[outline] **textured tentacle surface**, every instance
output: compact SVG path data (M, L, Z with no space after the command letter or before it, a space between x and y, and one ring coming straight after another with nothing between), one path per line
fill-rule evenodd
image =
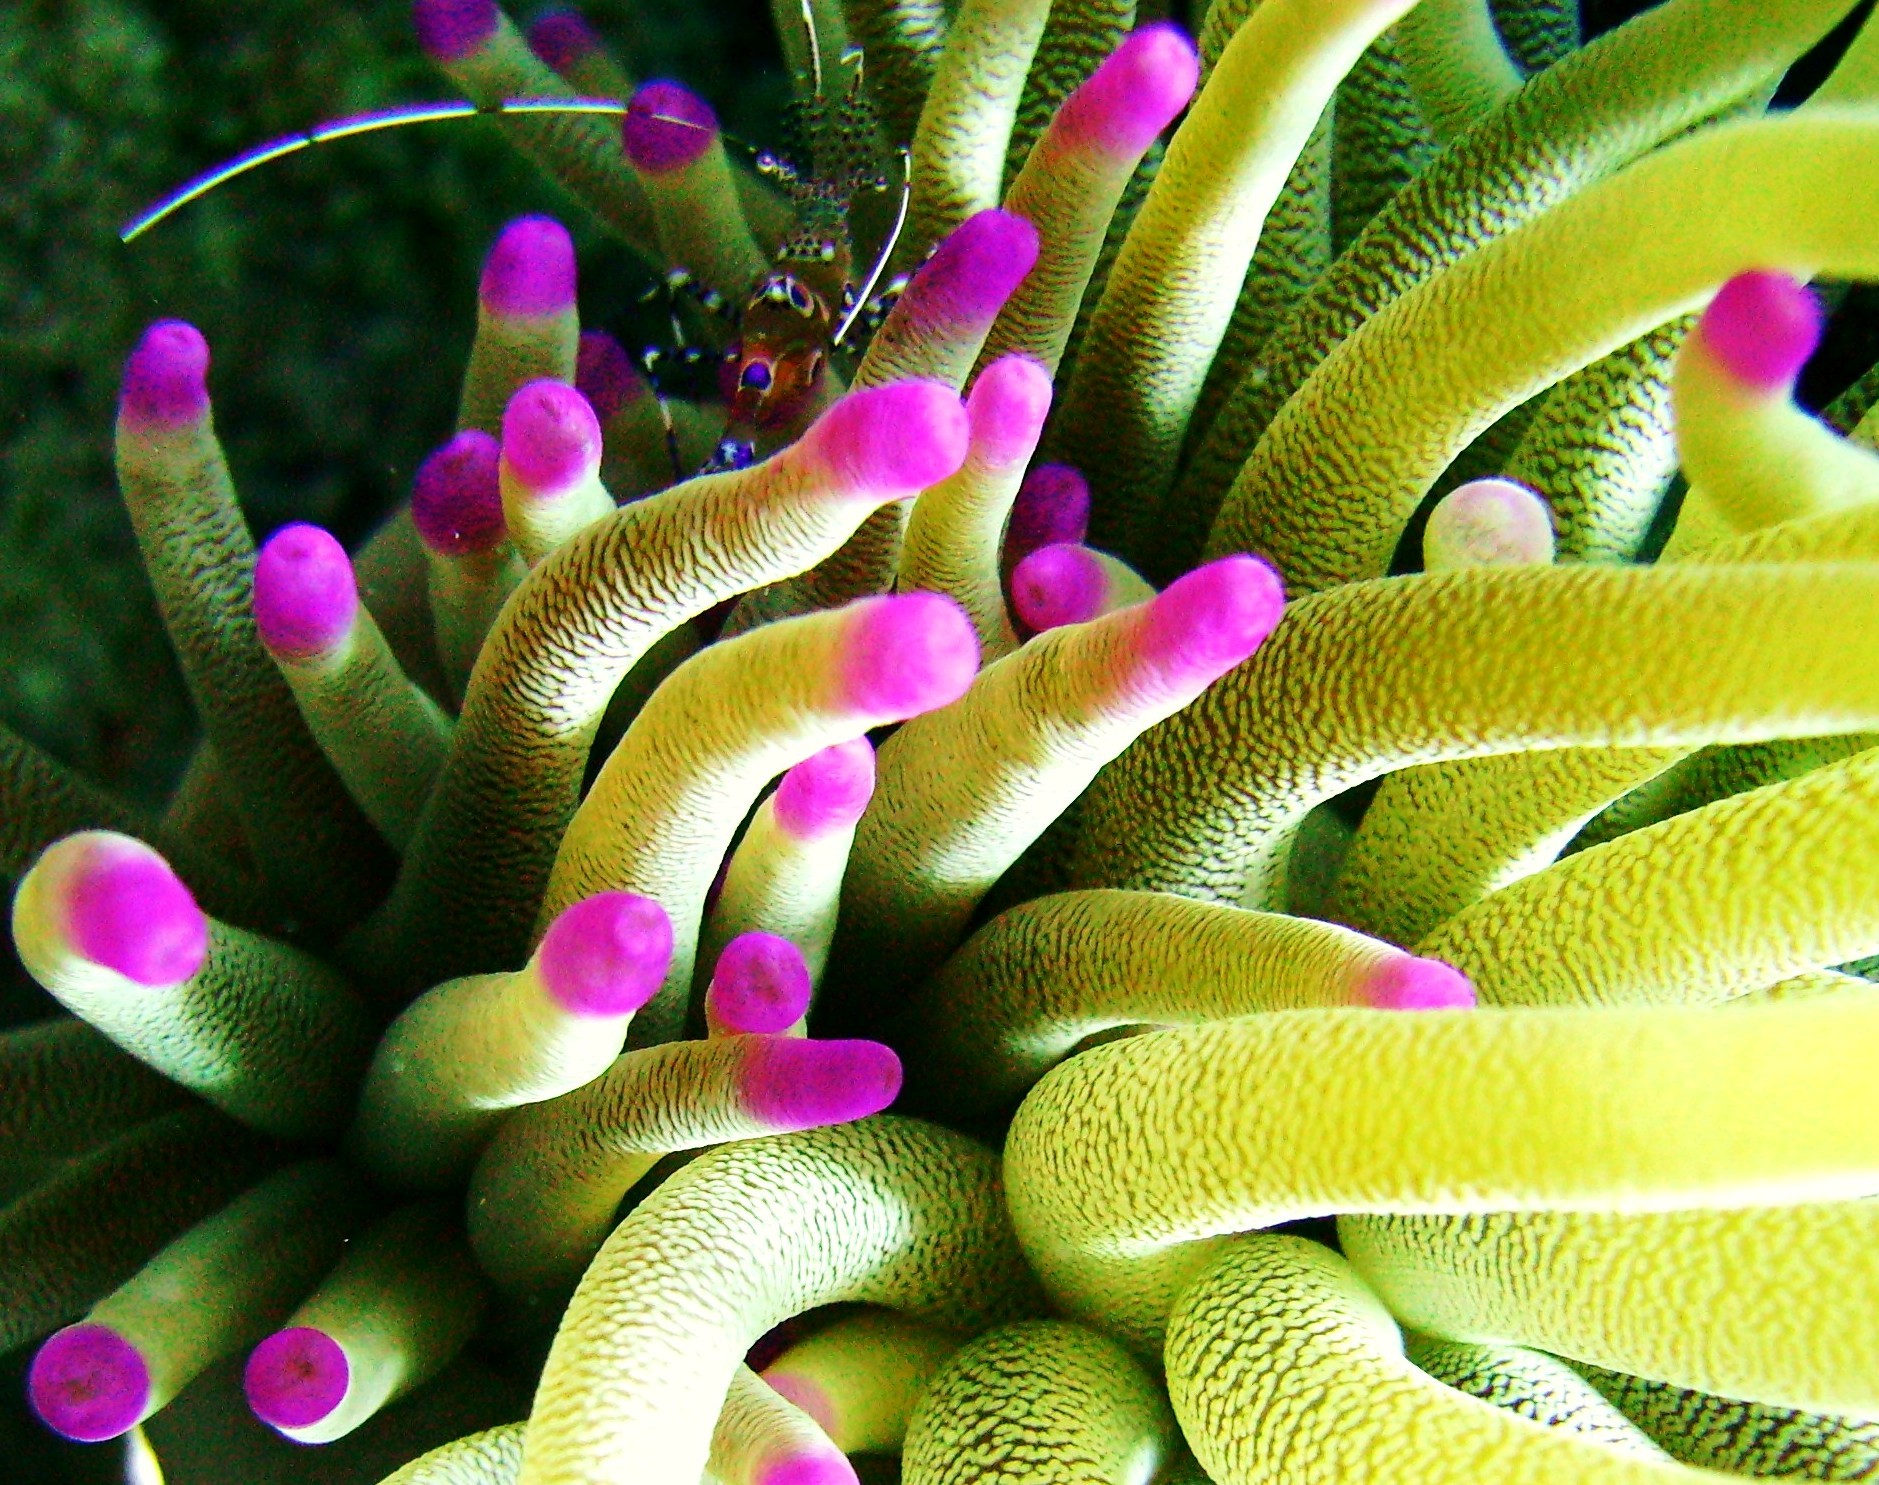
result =
M1463 908L1547 865L1570 841L1576 850L1691 808L1849 756L1870 744L1865 733L1802 741L1778 741L1714 750L1700 769L1685 761L1687 749L1543 749L1401 770L1384 781L1358 829L1332 898L1332 912L1342 921L1401 943L1413 943ZM1698 556L1705 562L1862 558L1879 549L1879 513L1856 508L1840 515L1799 520L1712 546Z
M959 1333L915 1319L899 1311L868 1306L841 1318L789 1349L761 1373L768 1386L795 1401L825 1429L829 1438L846 1453L900 1453L913 1411L939 1371L960 1348Z
M903 1477L912 1485L963 1485L967 1482L1030 1481L1101 1485L1153 1476L1171 1452L1175 1424L1165 1399L1138 1362L1116 1343L1090 1330L1056 1321L1034 1321L990 1331L957 1353L937 1375L915 1411L903 1457Z
M1406 15L1394 33L1412 96L1441 144L1450 144L1512 95L1524 80L1521 67L1504 45L1487 0L1425 0Z
M1507 461L1504 472L1543 493L1557 517L1561 561L1632 561L1638 558L1676 466L1669 399L1669 367L1692 322L1680 316L1564 379L1550 394Z
M1395 300L1342 342L1279 415L1235 480L1209 541L1210 552L1258 549L1276 560L1297 592L1385 572L1405 520L1444 466L1475 435L1516 404L1694 305L1734 272L1772 262L1854 276L1879 274L1868 225L1879 207L1855 193L1821 196L1825 182L1851 180L1870 167L1857 162L1879 150L1879 124L1849 114L1726 124L1666 148L1503 236ZM1501 332L1490 351L1445 321L1464 302ZM1652 248L1627 260L1626 271L1588 280L1579 266L1640 242ZM1699 233L1688 228L1697 219L1715 226Z
M381 1485L514 1485L520 1474L526 1425L525 1421L502 1425L460 1438L430 1451L385 1478Z
M77 1155L186 1101L181 1088L122 1052L95 1028L77 1018L56 1018L0 1034L0 1138L8 1160Z
M1740 1474L1834 1480L1870 1479L1879 1474L1879 1424L1726 1398L1577 1363L1575 1368L1622 1412L1674 1457L1693 1465Z
M372 1027L368 1010L339 971L305 951L206 917L160 855L130 838L94 831L66 838L48 850L22 882L13 907L13 939L22 962L41 984L129 1053L243 1122L282 1137L301 1138L332 1132L344 1119L370 1051Z
M1278 411L1333 349L1370 315L1441 268L1559 203L1674 135L1766 87L1846 9L1838 0L1779 6L1694 1L1659 6L1605 36L1521 90L1493 120L1445 153L1403 189L1312 292L1215 419L1169 504L1168 561L1191 561L1227 487ZM1334 222L1340 220L1342 198L1334 196ZM1349 100L1343 106L1347 126L1355 113Z
M1269 643L1188 709L1147 734L1102 775L1088 801L1074 876L1077 885L1137 885L1262 906L1277 901L1283 850L1305 810L1349 785L1410 764L1533 748L1584 745L1642 747L1815 733L1800 695L1813 678L1815 703L1856 732L1867 725L1845 711L1861 665L1846 638L1865 633L1872 586L1863 564L1644 569L1558 568L1482 569L1349 585L1293 606ZM1831 588L1852 606L1833 619L1817 601ZM1446 663L1432 673L1425 657L1440 654Z
M1198 569L1149 602L1084 624L1056 629L985 671L961 701L902 728L881 750L881 788L860 825L845 890L838 944L882 988L909 981L944 958L985 892L1054 818L1068 807L1099 769L1150 725L1183 707L1263 641L1279 615L1277 578L1260 562L1244 559Z
M1199 396L1207 364L1221 341L1263 221L1338 82L1372 38L1408 5L1392 0L1343 0L1331 5L1268 0L1237 33L1175 139L1108 279L1063 402L1061 436L1092 455L1094 535L1104 545L1132 524L1131 511L1153 510L1173 474L1183 430Z
M1874 1179L1875 1124L1857 1108L1870 1084L1858 1072L1879 1008L1826 998L1735 1010L1725 1017L1705 1008L1489 1010L1411 1015L1361 1010L1298 1012L1156 1033L1092 1049L1053 1071L1031 1091L1010 1128L1005 1160L1013 1222L1057 1301L1144 1349L1155 1345L1173 1296L1207 1259L1216 1236L1314 1214L1582 1208L1629 1211L1864 1194Z
M1466 982L1377 941L1325 922L1201 903L1168 894L1099 890L1051 895L1013 910L980 929L923 988L905 1018L903 1036L915 1056L913 1090L939 1108L970 1118L1002 1113L1084 1039L1120 1025L1198 1023L1267 1011L1350 1005L1389 1007L1465 1003Z
M1051 8L1048 0L965 0L954 16L912 139L914 172L909 221L903 253L913 260L975 213L997 205L1002 192L1005 160L1027 74Z
M1340 1238L1352 1262L1404 1322L1438 1334L1527 1344L1630 1373L1770 1405L1871 1417L1875 1411L1872 1309L1876 1270L1872 1236L1879 1209L1869 1200L1728 1211L1513 1213L1453 1218L1348 1216L1340 1220ZM1680 1261L1689 1250L1708 1255L1701 1266Z
M448 757L387 905L353 955L409 988L522 958L560 837L574 811L590 744L615 686L659 637L718 602L804 568L835 549L877 503L911 494L951 472L965 452L965 416L955 397L923 382L859 393L816 426L821 429L768 462L738 473L706 477L633 505L596 524L532 573L481 652Z
M1551 1355L1518 1347L1441 1340L1412 1332L1404 1335L1404 1352L1417 1367L1447 1385L1539 1423L1566 1430L1631 1453L1655 1459L1663 1454L1649 1438L1572 1368Z
M265 1169L271 1153L265 1143L207 1109L182 1110L150 1121L99 1147L0 1211L0 1343L10 1350L75 1317L131 1275L168 1239L228 1201Z
M1542 1484L1693 1481L1706 1477L1673 1464L1603 1448L1564 1429L1547 1428L1437 1383L1404 1358L1401 1334L1378 1299L1336 1253L1301 1239L1257 1234L1234 1243L1186 1292L1170 1328L1166 1362L1175 1412L1207 1473L1222 1485L1388 1478L1452 1485L1485 1478Z
M331 932L357 921L383 886L391 857L310 736L288 689L261 644L252 615L254 549L212 421L207 390L208 346L191 326L168 320L151 327L127 363L118 423L117 460L119 481L159 603L247 840L272 889L323 928Z
M821 751L876 727L953 701L971 682L978 662L978 645L963 611L935 594L865 600L842 610L801 616L713 646L681 668L659 692L611 756L569 825L551 870L542 912L545 917L598 890L629 890L666 904L673 923L673 953L665 985L636 1022L635 1042L668 1039L683 1028L705 893L762 784ZM766 689L741 679L757 673L774 678ZM747 698L743 709L726 706L727 695Z
M693 1478L705 1462L711 1422L741 1351L768 1326L810 1305L846 1298L889 1304L973 1330L1023 1315L1038 1302L1002 1214L993 1158L961 1137L907 1120L882 1120L733 1147L705 1156L668 1182L619 1227L583 1280L549 1358L530 1423L523 1481L605 1481L630 1468L677 1481Z
M1863 844L1873 836L1865 811L1879 808L1879 750L1870 750L1792 781L1736 796L1580 853L1490 895L1449 920L1420 942L1417 950L1465 968L1487 1004L1647 1003L1662 998L1686 1002L1727 999L1796 974L1879 953L1879 922L1865 922L1864 907L1875 895ZM1568 910L1573 924L1568 935L1555 931ZM1732 885L1754 880L1753 893Z
M575 95L554 70L534 55L521 31L496 4L462 4L459 0L415 0L413 16L420 45L442 72L473 101L486 106L517 98L567 98ZM657 260L657 242L645 196L620 150L617 128L611 119L574 113L547 113L518 120L514 142L548 175L615 233L651 260Z
M470 1194L471 1235L485 1268L508 1288L525 1294L570 1285L603 1242L621 1197L666 1154L853 1119L885 1108L899 1089L899 1070L891 1053L873 1043L786 1040L767 1036L735 1036L642 1049L617 1060L604 1076L573 1094L525 1111L507 1123L478 1162Z

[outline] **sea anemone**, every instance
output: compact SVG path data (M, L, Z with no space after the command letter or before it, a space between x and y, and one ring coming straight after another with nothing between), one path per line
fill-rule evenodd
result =
M204 738L169 807L149 817L8 734L0 774L0 847L21 963L72 1014L0 1035L0 1109L12 1195L0 1212L0 1351L27 1348L31 1407L69 1440L130 1439L130 1467L211 1480L837 1485L895 1454L907 1482L1657 1481L1712 1470L1853 1479L1879 1474L1879 993L1859 971L1879 949L1879 423L1870 373L1816 420L1795 399L1837 284L1879 277L1879 26L1846 24L1853 0L1672 0L1580 45L1578 7L1548 0L1215 0L1198 37L1107 0L810 0L777 9L800 91L800 157L746 162L696 91L632 77L572 10L518 28L491 0L416 0L421 49L586 215L658 269L677 343L635 357L579 314L577 242L554 214L512 220L488 250L456 420L381 531L356 552L305 522L253 542L216 434L209 343L185 322L151 324L125 362L115 442L119 482ZM1796 107L1768 111L1783 76L1840 25L1831 74Z

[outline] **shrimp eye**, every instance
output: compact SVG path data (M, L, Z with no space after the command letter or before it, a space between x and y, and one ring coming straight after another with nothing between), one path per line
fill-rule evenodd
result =
M792 279L787 282L788 303L801 315L807 316L813 313L813 302L808 291Z
M772 373L769 364L756 359L745 364L740 371L738 384L740 389L762 392L769 389L772 384Z

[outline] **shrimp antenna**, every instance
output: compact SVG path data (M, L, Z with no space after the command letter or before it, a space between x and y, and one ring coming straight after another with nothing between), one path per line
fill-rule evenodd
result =
M484 106L462 101L404 105L340 118L263 143L185 182L127 223L120 231L120 240L127 244L183 207L236 178L273 161L328 141L414 124L482 116L570 113L621 116L628 112L629 103L615 99L589 98L516 98ZM704 127L695 121L654 114L657 121L694 129Z
M908 148L903 146L898 149L902 170L902 188L896 219L875 259L866 282L831 338L831 347L840 346L871 298L897 245L908 216L911 190L911 156Z
M823 93L823 73L819 42L811 0L800 0L801 13L806 33L811 69L814 96L820 98Z

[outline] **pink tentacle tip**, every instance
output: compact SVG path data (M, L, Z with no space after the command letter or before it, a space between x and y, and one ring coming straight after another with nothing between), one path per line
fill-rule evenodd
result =
M774 819L783 833L798 839L811 839L854 825L864 811L872 795L876 779L876 760L873 746L865 736L824 748L787 771L779 784L773 802Z
M460 59L478 50L499 28L501 14L496 0L414 0L412 11L413 26L421 48L433 59L446 62Z
M828 1453L796 1454L766 1463L756 1474L756 1485L858 1485L858 1475L845 1455L831 1448Z
M551 379L540 379L525 385L510 398L502 419L501 458L511 475L531 494L553 497L593 474L598 468L603 450L600 424L590 404L573 386Z
M288 1430L308 1428L328 1417L344 1400L350 1381L350 1365L341 1344L319 1329L302 1326L277 1331L258 1344L248 1358L243 1375L244 1394L255 1416L276 1429Z
M1543 498L1526 486L1505 478L1489 477L1466 482L1445 495L1432 510L1424 538L1424 562L1428 569L1549 563L1554 557L1554 533L1549 509Z
M1014 353L994 361L979 374L966 400L973 459L995 467L1011 466L1029 458L1035 448L1051 404L1053 382L1043 365L1024 355Z
M411 505L413 521L423 545L438 555L456 556L489 551L506 539L506 524L501 503L498 440L482 430L464 430L426 458L415 476Z
M1163 22L1148 25L1130 35L1067 100L1051 128L1051 137L1075 148L1097 150L1130 160L1140 155L1189 103L1199 80L1199 58L1192 40L1175 24Z
M797 448L818 464L838 487L872 499L911 495L950 476L963 464L969 445L969 420L964 404L952 388L936 380L910 379L847 394L817 422Z
M1037 229L1025 218L994 207L977 213L952 230L914 275L895 310L892 318L931 334L948 334L989 326L1035 263L1040 249Z
M79 1442L101 1442L121 1436L137 1424L149 1402L151 1385L147 1363L134 1345L107 1326L83 1322L56 1332L41 1345L31 1364L28 1376L28 1397L35 1412L48 1427L65 1438Z
M274 533L259 553L254 574L253 613L262 641L271 653L287 659L305 659L328 653L344 641L352 629L359 605L353 564L337 540L317 526L296 522Z
M1091 503L1088 482L1076 467L1058 462L1034 466L1025 477L1012 508L1005 533L1003 557L1006 567L1013 567L1032 552L1044 546L1062 543L1081 543L1087 534Z
M857 1040L812 1040L777 1037L750 1037L740 1076L743 1104L752 1117L776 1133L856 1120L886 1109L899 1093L902 1079L901 1061L891 1048L877 1042Z
M590 404L596 417L603 425L623 408L647 395L650 389L616 338L603 331L588 331L581 334L578 347L574 385Z
M1823 329L1823 313L1818 299L1807 285L1784 272L1754 269L1734 276L1721 287L1700 318L1699 331L1704 343L1728 374L1758 393L1785 392L1818 345Z
M1474 988L1466 975L1444 962L1405 954L1387 959L1371 969L1364 978L1362 993L1364 1003L1377 1009L1410 1011L1473 1008L1477 1000Z
M211 356L205 339L195 327L179 320L159 320L148 327L126 361L121 383L120 416L137 428L169 429L195 422L206 416L210 406L206 378Z
M513 220L502 229L485 260L479 287L479 301L486 312L500 316L552 316L572 311L576 297L576 262L572 238L562 224L545 215L528 215Z
M1239 555L1223 558L1183 575L1143 608L1138 654L1164 684L1180 690L1198 689L1245 660L1275 628L1283 608L1283 586L1275 570L1256 557Z
M1013 611L1021 624L1035 633L1089 620L1103 613L1109 586L1108 576L1099 558L1091 549L1074 543L1058 543L1036 549L1019 562L1013 571L1010 582Z
M575 9L557 7L539 14L527 27L526 36L530 49L537 58L558 72L564 72L601 48L600 39L584 18Z
M621 125L622 146L631 164L641 172L658 175L685 167L707 152L717 140L718 120L707 100L674 80L652 80L636 89Z
M724 947L718 959L707 994L713 1018L729 1034L781 1033L796 1023L808 1011L812 990L810 975L800 948L786 938L755 930L736 936Z
M88 837L65 885L63 911L72 947L85 959L112 970L139 985L153 988L176 985L198 973L208 953L208 922L188 888L156 851L127 837Z
M966 692L977 672L981 649L966 612L952 599L929 592L862 600L850 607L854 617L841 658L838 683L842 697L854 711L883 720L901 720L948 704Z
M551 924L538 951L538 974L548 993L571 1014L595 1017L615 1017L630 1014L651 999L665 979L673 954L673 933L668 915L657 901L625 891L609 891L592 896L565 909Z

